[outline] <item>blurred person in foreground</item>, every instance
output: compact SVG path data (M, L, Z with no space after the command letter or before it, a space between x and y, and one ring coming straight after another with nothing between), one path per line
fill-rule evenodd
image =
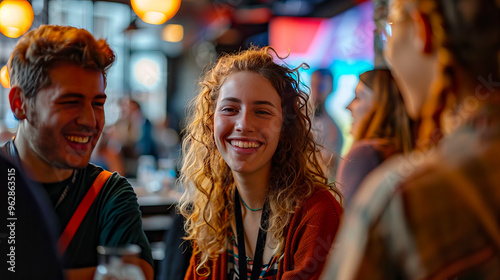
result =
M338 125L335 121L329 114L326 107L326 101L329 95L333 92L334 80L332 72L328 69L323 68L313 71L311 78L311 87L310 100L312 104L314 112L314 116L312 123L316 140L321 146L320 149L319 159L324 167L327 178L331 180L335 179L336 172L343 145L343 135Z
M386 57L401 89L409 115L420 121L417 149L408 156L390 159L370 175L347 212L339 236L339 250L335 250L322 279L500 279L500 109L500 2L493 0L394 0L389 2L388 35Z
M0 213L0 220L6 222L0 229L0 279L18 280L35 279L55 280L64 279L62 264L56 246L57 225L55 215L45 192L40 185L27 181L23 173L15 163L9 161L0 152L0 187L0 200L4 208Z
M412 135L413 123L407 114L403 100L397 85L388 69L375 69L362 73L359 77L359 81L355 91L355 97L347 107L351 112L353 120L351 132L354 138L354 142L348 153L342 159L339 164L336 180L341 191L348 205L364 178L373 170L384 161L395 154L403 153L408 154L413 148L414 139Z
M11 110L19 121L16 137L1 148L6 156L21 165L29 180L41 184L49 196L57 216L60 228L58 243L59 252L63 258L63 265L68 279L92 279L98 262L96 247L100 245L109 246L118 246L130 243L139 245L142 250L141 256L134 261L141 267L148 280L153 278L152 260L150 247L142 228L141 215L135 194L129 182L117 173L112 174L88 162L103 129L106 77L106 72L116 57L105 40L97 40L86 30L63 26L43 25L27 33L16 44L8 63L11 85L9 96ZM83 218L78 224L78 216Z
M318 149L311 132L310 110L308 106L308 95L300 89L299 69L292 69L274 62L279 57L271 47L260 48L253 48L231 55L224 55L202 78L200 92L194 100L192 112L183 143L184 159L181 174L186 190L180 211L187 217L187 240L193 241L193 255L185 279L247 279L247 275L254 279L318 279L335 236L342 212L341 204L335 199L341 195L333 184L329 185L317 158Z

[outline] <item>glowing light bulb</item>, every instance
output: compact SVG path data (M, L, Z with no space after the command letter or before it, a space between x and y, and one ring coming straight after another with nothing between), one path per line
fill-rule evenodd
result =
M5 0L0 3L0 32L6 36L11 38L15 38L19 37L29 30L33 22L34 16L32 7L28 1L24 0Z
M131 0L131 4L132 8L139 18L141 18L144 22L157 25L162 24L173 17L177 12L180 8L181 0Z
M7 65L4 65L0 70L0 84L5 88L10 88L10 81L8 72L7 67Z

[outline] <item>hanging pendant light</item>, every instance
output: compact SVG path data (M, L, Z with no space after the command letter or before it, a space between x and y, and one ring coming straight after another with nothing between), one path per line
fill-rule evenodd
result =
M132 8L139 18L140 18L146 23L158 25L162 24L173 17L177 12L180 8L181 0L131 0L131 4Z
M34 16L32 7L28 1L24 0L5 0L0 3L0 32L6 36L12 38L17 38L24 34L31 26L33 22Z
M0 84L5 88L10 88L10 81L8 72L7 67L7 65L4 65L0 70Z

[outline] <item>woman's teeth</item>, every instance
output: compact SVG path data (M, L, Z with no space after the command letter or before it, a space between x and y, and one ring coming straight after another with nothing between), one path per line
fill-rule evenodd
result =
M260 144L256 142L240 141L231 141L231 145L242 148L257 148L261 145Z

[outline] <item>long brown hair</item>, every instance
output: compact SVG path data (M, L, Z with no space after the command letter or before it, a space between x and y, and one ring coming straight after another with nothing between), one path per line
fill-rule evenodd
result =
M373 91L374 97L374 104L369 112L361 122L357 135L354 135L355 140L378 138L383 138L389 140L399 152L409 153L413 148L414 139L413 134L413 121L408 117L402 97L399 89L389 70L383 69L375 69L363 73L359 76L359 80Z

